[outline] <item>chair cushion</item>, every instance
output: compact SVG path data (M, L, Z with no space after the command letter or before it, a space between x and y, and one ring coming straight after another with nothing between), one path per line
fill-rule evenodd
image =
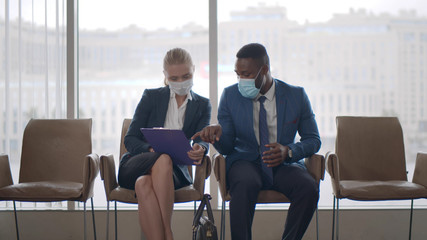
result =
M182 202L186 202L200 200L202 199L202 194L198 192L198 191L194 189L193 185L190 185L185 187L175 190L175 202L177 203ZM110 194L109 199L111 201L117 201L129 203L137 203L137 199L134 190L130 190L119 186L119 187L115 188Z
M137 199L134 190L127 189L120 186L111 191L108 200L113 201L117 201L129 203L137 203Z
M4 187L0 189L0 200L13 200L20 201L43 202L56 201L71 200L79 198L82 194L83 184L81 183L65 181L43 181L39 182L31 182L21 183Z
M201 200L203 196L203 193L201 193L195 189L193 185L191 185L175 190L175 203L185 202Z
M342 197L355 200L393 200L410 199L423 198L427 197L427 189L421 185L405 181L367 181L345 180L341 180L340 183L340 192Z

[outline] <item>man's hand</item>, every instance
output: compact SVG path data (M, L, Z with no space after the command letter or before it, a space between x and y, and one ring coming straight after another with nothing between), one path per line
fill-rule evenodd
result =
M276 143L271 143L266 145L264 145L268 148L270 148L270 150L263 152L263 162L267 164L267 167L275 167L283 163L288 155L288 153L289 147L281 145L282 144Z
M196 165L200 165L202 162L204 156L205 150L202 146L196 143L193 146L193 150L188 151L187 153L190 159L194 160L194 164Z
M217 124L214 124L212 125L207 126L200 131L193 135L191 139L193 140L199 137L205 142L210 142L208 143L214 144L216 140L218 142L222 134L222 129L221 125Z

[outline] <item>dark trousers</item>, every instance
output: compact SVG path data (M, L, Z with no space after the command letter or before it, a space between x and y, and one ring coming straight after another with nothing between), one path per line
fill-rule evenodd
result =
M291 240L297 240L302 238L312 218L313 214L316 209L319 196L318 185L308 171L299 165L294 164L292 165L282 165L275 167L273 171L274 177L272 189L282 193L290 199L291 203L289 208L282 239ZM228 183L231 197L230 204L230 221L232 240L251 240L251 231L257 198L259 191L263 189L261 170L260 166L252 162L246 161L236 161L230 168L227 175Z

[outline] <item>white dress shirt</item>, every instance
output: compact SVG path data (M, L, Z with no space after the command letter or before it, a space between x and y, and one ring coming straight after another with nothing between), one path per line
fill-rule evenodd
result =
M272 85L265 95L266 99L264 103L264 107L266 111L267 118L267 122L269 137L269 143L273 143L277 142L277 111L276 107L275 88L275 83L273 79ZM259 119L260 103L258 100L261 95L263 94L259 93L253 101L253 126L256 137L259 145Z
M175 97L175 93L172 91L170 91L170 98L164 126L164 128L175 129L182 129L184 124L186 107L189 100L192 100L191 94L189 92L183 104L178 108L178 105Z

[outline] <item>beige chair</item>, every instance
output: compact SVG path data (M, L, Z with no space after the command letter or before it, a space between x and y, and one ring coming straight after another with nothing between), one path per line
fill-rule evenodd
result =
M109 207L110 201L114 201L115 205L114 207L115 211L115 239L117 239L117 201L127 203L137 203L137 199L135 193L135 191L120 187L117 182L114 157L111 153L100 157L101 166L100 167L101 177L104 182L104 186L107 200L107 240L109 235ZM211 170L211 160L207 155L201 165L196 167L195 177L192 185L175 190L175 203L187 202L194 201L194 212L196 209L196 201L203 199L205 184L205 180L210 176ZM132 119L124 119L121 135L120 152L120 156L127 152L127 151L124 145L124 139ZM192 175L192 167L189 166L190 175Z
M337 240L339 236L339 199L347 198L352 200L367 201L390 200L398 200L411 199L410 223L409 232L409 239L411 239L411 233L413 206L413 199L422 198L427 198L427 154L423 154L419 153L417 157L414 176L412 182L408 182L406 168L403 135L399 120L395 117L350 117L340 116L336 118L337 130L335 153L329 153L326 155L327 163L327 170L331 177L334 196L333 211L333 216L332 239L334 239L335 221L335 201L337 206L336 216L337 220L336 229L336 236Z
M91 197L94 236L96 240L95 222L92 195L93 197L93 191L94 181L99 171L99 159L96 154L92 154L91 135L92 119L54 120L41 120L31 119L24 130L19 180L19 184L13 184L9 163L7 155L0 155L0 200L12 200L14 205L15 220L17 239L19 239L19 234L15 201L36 202L75 201L79 201L84 203L84 235L86 240L86 200Z
M225 202L231 199L229 192L226 186L226 161L224 157L220 154L216 153L213 158L214 158L213 166L214 168L214 173L218 182L221 196L222 198L221 221L220 239L225 239ZM305 164L307 169L316 181L320 185L320 180L324 180L325 166L325 158L321 155L315 154L308 158L305 159ZM290 200L286 196L279 192L272 190L263 190L259 192L257 203L290 203ZM318 240L318 212L316 208L316 235Z

